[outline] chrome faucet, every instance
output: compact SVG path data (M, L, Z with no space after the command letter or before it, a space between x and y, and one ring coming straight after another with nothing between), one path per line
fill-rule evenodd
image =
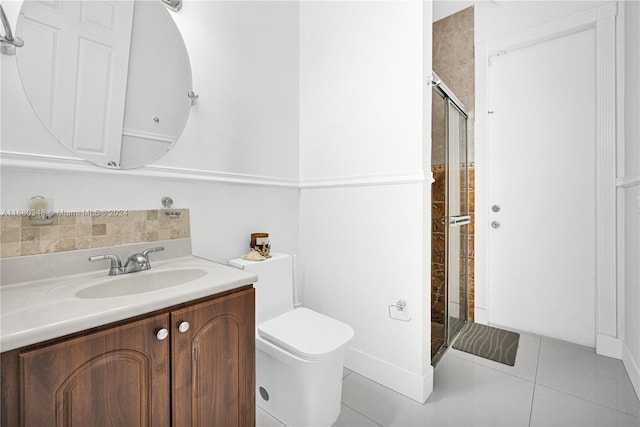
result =
M148 257L150 253L155 252L163 251L165 247L156 247L154 248L147 249L140 253L133 254L129 257L124 267L119 256L113 254L109 254L94 256L88 258L89 261L96 261L109 259L112 262L108 274L111 276L132 273L150 269L151 267Z
M164 251L164 247L157 247L153 248L147 249L141 253L137 253L132 255L128 258L127 262L124 267L124 273L129 273L141 271L150 269L151 267L148 257L149 253L155 252Z

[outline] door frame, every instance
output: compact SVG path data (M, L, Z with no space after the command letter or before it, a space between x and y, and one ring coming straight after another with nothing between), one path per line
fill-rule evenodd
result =
M579 14L476 45L475 56L476 92L475 173L476 219L475 242L475 320L480 323L489 323L489 271L488 267L489 247L489 208L490 204L488 188L489 150L490 139L488 121L489 62L492 56L575 33L588 29L594 29L596 36L596 180L595 184L596 204L596 232L595 239L596 261L596 348L597 354L622 359L622 345L619 319L616 248L616 119L616 26L617 4L613 2Z

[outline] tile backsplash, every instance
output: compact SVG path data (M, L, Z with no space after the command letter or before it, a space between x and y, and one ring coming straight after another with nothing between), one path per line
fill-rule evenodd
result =
M185 238L190 237L189 209L172 209L171 212L181 211L181 215L177 217L167 216L164 210L115 210L69 211L56 214L51 225L31 225L27 215L0 215L0 258L5 258L75 250L105 247L135 243Z

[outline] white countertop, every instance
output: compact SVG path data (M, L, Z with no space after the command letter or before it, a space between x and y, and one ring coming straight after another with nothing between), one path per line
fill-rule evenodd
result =
M160 309L234 289L257 281L257 276L242 270L191 256L153 263L150 270L118 276L107 276L107 268L101 271L14 284L0 287L0 351L6 351L147 313ZM165 271L190 270L206 270L207 274L189 282L156 290L113 297L91 298L82 298L75 296L78 292L107 280L122 278L131 279Z

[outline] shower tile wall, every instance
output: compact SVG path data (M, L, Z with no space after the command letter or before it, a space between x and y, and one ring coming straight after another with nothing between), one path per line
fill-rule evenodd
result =
M445 231L445 227L442 221L446 217L445 202L445 170L444 165L436 165L432 167L432 171L435 181L432 187L432 263L431 267L432 275L432 293L431 297L432 309L432 322L440 324L444 324L445 316L445 262L446 258Z
M474 299L474 177L474 127L475 107L474 14L473 6L433 23L433 69L446 85L453 91L463 104L468 115L469 195L469 210L472 220L469 230L469 318L473 321ZM445 295L444 281L445 277L445 235L442 220L445 215L445 177L444 110L437 107L434 102L432 134L432 171L435 182L432 187L432 316L432 322L444 323ZM433 348L438 343L432 343Z
M176 239L190 237L189 209L182 209L180 217L168 217L163 210L140 210L132 211L124 210L81 212L70 212L54 215L53 224L32 226L27 215L0 215L1 240L0 245L0 258L4 258L83 249L106 247L134 243Z

